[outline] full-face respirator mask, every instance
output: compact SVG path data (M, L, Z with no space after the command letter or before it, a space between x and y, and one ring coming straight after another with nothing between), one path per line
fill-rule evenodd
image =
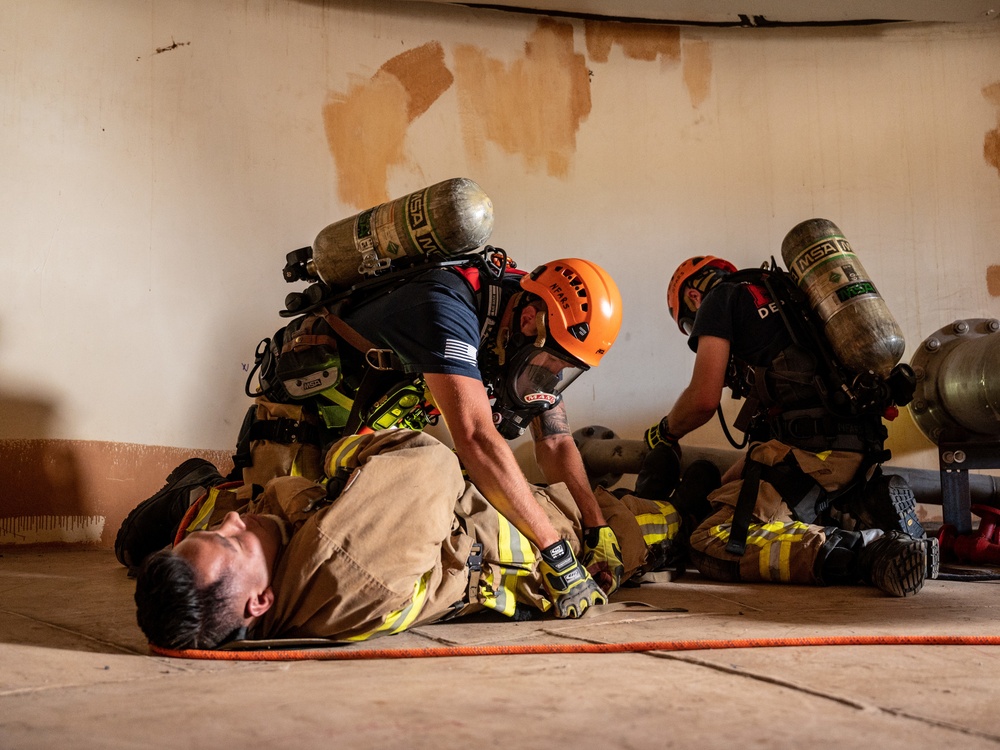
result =
M540 309L535 316L535 329L532 335L511 331L508 324L501 327L495 342L486 345L480 359L488 363L484 371L484 380L491 403L494 425L504 438L509 440L520 437L533 419L561 402L563 392L587 367L577 361L548 339L546 327L546 312ZM515 300L510 305L517 310L512 317L520 319L520 311Z

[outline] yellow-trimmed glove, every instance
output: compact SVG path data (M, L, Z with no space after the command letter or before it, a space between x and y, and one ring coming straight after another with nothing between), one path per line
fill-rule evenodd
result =
M544 584L551 597L557 618L579 618L589 607L607 603L607 597L588 572L576 558L567 541L562 540L541 550L540 570Z
M605 593L609 596L615 592L620 586L624 570L620 546L614 532L608 525L586 529L583 536L583 565Z
M670 432L668 419L665 415L658 423L645 431L644 436L644 441L648 448L652 449L661 444L667 444L677 455L679 459L681 456L681 449L679 443L679 438Z

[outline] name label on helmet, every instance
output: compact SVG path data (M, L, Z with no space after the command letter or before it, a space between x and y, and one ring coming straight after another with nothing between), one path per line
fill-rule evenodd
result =
M556 283L549 284L549 289L553 292L563 309L569 309L570 305L568 296L563 292L561 287Z
M545 402L551 405L556 404L557 397L552 394L540 392L527 394L523 398L525 403Z

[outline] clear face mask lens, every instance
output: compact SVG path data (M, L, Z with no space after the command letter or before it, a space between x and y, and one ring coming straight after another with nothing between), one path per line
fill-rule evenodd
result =
M513 384L515 393L519 401L526 404L544 402L555 403L559 394L583 371L561 358L543 350L536 350L527 359L518 370Z

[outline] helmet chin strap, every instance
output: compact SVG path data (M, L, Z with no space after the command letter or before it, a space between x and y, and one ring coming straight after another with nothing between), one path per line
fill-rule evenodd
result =
M535 318L536 337L534 345L537 348L541 348L545 346L547 334L547 312L544 310L537 310Z
M513 295L509 301L498 326L493 346L493 351L497 358L498 364L502 367L506 361L506 350L511 338L511 325L515 309L518 307L518 303L525 293L520 291Z

